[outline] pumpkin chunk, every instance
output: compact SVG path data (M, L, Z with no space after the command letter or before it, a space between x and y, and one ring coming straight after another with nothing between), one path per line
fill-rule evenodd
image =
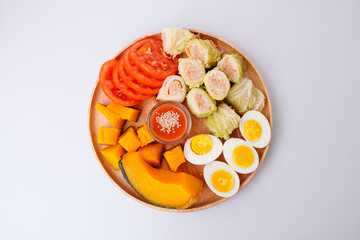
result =
M181 145L177 145L177 146L167 151L163 154L168 164L170 169L175 172L176 172L178 168L181 164L185 162L185 159L183 151Z
M129 127L120 137L118 143L128 152L133 152L137 150L140 147L141 143L133 127Z
M152 143L148 145L139 149L139 152L143 159L148 163L154 167L160 167L164 145L160 143Z
M144 123L137 131L137 133L141 143L141 147L142 147L156 140L151 136L151 135L148 129L147 124L148 123Z
M97 140L99 144L104 145L116 145L121 131L116 128L99 127L98 133Z
M118 170L119 169L119 165L118 162L119 162L122 155L126 153L126 152L122 146L118 144L117 145L104 148L101 152L106 160L107 160L114 170Z
M107 118L110 122L112 126L113 127L121 129L125 122L125 121L122 117L104 106L99 103L95 105L95 108Z
M136 122L140 113L140 110L128 107L125 107L118 104L116 104L112 102L106 107L109 109L119 115L124 119L134 122Z
M182 209L190 207L197 199L202 187L203 181L189 174L183 172L175 173L171 171L153 168L144 160L142 158L139 152L131 152L123 155L121 160L119 163L120 167L125 178L129 183L140 195L153 204L169 208L175 208Z

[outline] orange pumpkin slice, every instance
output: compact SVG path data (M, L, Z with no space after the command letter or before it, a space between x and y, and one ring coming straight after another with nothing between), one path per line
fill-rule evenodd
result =
M199 179L189 174L183 172L175 173L171 171L153 168L146 162L142 158L139 152L131 152L122 156L122 160L118 163L122 171L124 176L129 183L143 198L156 205L168 208L173 208L182 209L190 207L197 199L202 188L203 182Z

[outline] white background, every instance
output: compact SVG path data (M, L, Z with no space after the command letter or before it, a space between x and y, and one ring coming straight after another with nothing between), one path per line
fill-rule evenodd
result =
M55 4L47 1L2 1L0 6L0 239L256 239L360 239L360 213L360 138L359 107L360 1L213 1L125 1L74 2L65 0ZM203 211L185 214L168 213L151 209L131 200L115 187L101 169L91 150L87 126L87 111L91 93L101 65L125 45L144 34L159 30L166 26L199 29L222 37L241 49L253 62L263 77L271 98L274 116L273 137L268 154L256 177L235 197L215 207Z

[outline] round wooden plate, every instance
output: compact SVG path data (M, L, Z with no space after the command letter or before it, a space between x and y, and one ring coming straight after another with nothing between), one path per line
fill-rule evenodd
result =
M201 210L214 206L228 199L217 196L212 192L204 182L203 188L198 198L197 202L187 209L178 210L159 207L148 202L135 192L123 177L120 170L115 171L104 158L100 152L105 146L97 144L97 132L100 126L110 127L111 126L107 119L93 107L98 103L108 105L110 101L103 92L100 87L99 81L97 79L91 98L89 106L88 119L90 138L93 150L101 166L105 172L119 189L128 196L138 202L147 206L160 210L172 212L189 212ZM265 85L259 73L251 62L242 52L232 45L224 40L211 34L204 32L190 29L190 31L201 36L202 39L212 39L220 50L221 55L225 53L237 53L247 60L248 64L247 70L245 71L244 76L252 80L254 85L262 91L266 97L266 103L262 112L269 121L272 129L272 110L269 96ZM142 110L137 122L126 122L124 129L130 126L140 127L146 120L148 113L157 102L156 98L152 98L141 102L134 107ZM270 145L261 149L256 149L259 155L260 162L257 170L249 174L238 174L240 178L240 186L239 191L246 186L256 173L263 162ZM202 133L209 133L203 119L198 118L192 114L192 128L187 138ZM178 171L186 172L204 180L203 175L203 166L199 166L186 162L179 167ZM114 58L120 58L126 49L135 42L148 36L152 36L161 37L161 32L154 32L138 39L122 49ZM240 131L236 128L230 136L233 137L242 138ZM168 169L167 163L164 159L160 168ZM223 155L216 160L225 162ZM174 146L172 145L166 145L166 150ZM181 143L183 145L186 140Z

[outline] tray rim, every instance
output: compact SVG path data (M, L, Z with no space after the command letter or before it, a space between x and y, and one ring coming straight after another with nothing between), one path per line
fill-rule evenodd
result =
M87 117L88 129L89 138L92 149L96 159L102 170L105 174L118 189L127 196L133 200L145 206L158 210L169 212L183 213L188 212L193 212L207 209L217 205L233 197L222 198L212 203L206 205L193 208L181 209L175 209L162 207L154 205L148 202L144 199L140 200L130 194L120 187L108 173L105 168L101 162L97 153L96 152L95 146L92 140L90 123L91 121L91 107L94 100L94 95L97 87L99 83L99 78L97 78L91 93L90 100L88 108ZM267 104L269 104L269 120L271 131L272 133L273 123L273 118L272 107L269 94L266 85L256 67L245 54L232 44L222 38L217 36L200 30L184 28L194 33L209 36L212 38L215 38L223 42L229 46L234 49L244 57L246 61L252 65L255 71L264 87ZM266 156L271 142L271 138L269 144L265 148L262 156L259 162L259 166L240 186L238 191L236 195L245 187L256 174L260 168ZM161 31L157 31L150 33L146 34L138 38L126 45L122 48L114 55L112 59L116 58L129 47L134 43L139 40L154 35L161 34Z

